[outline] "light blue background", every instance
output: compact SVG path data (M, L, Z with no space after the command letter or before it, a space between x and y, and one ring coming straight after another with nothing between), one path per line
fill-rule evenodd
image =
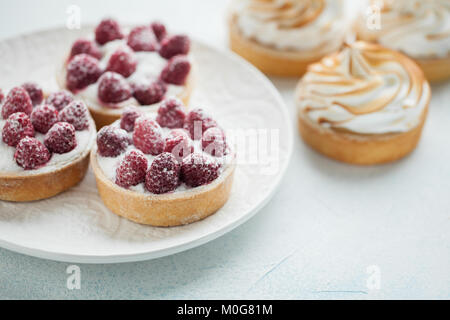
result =
M145 262L110 265L81 265L81 289L71 291L66 288L66 269L70 264L42 260L0 249L0 298L58 299L101 298L203 299L250 298L272 299L329 298L337 299L398 298L450 298L450 245L448 236L450 228L450 203L448 198L435 196L434 187L450 191L450 176L449 165L416 168L410 163L422 154L393 165L370 168L358 168L336 163L317 155L302 144L296 134L294 152L287 175L273 200L251 220L221 238L200 247L168 257ZM65 24L67 5L74 4L81 6L83 22L95 22L103 16L111 15L128 22L143 22L158 18L168 23L172 29L185 31L204 41L221 48L226 49L226 1L197 0L189 1L33 1L18 0L0 3L0 39L31 31ZM273 80L285 98L295 124L292 97L295 80ZM380 289L370 290L366 284L369 277L366 269L374 264L380 271ZM436 108L433 116L436 126L448 127L449 109ZM427 178L433 173L444 178L435 183ZM398 177L412 173L410 182L402 180ZM413 187L417 182L424 186L418 190ZM449 90L441 86L436 91ZM390 179L384 183L379 183L381 179Z

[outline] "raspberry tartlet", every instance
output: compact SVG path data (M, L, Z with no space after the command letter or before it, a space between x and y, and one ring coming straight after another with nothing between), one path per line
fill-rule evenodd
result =
M0 199L15 202L40 200L51 197L70 188L82 180L88 168L90 151L95 140L96 133L95 124L83 102L74 100L73 96L68 92L63 91L53 93L45 97L41 88L36 83L27 83L21 86L13 88L0 102L1 115L0 120L1 139L0 144Z
M180 99L187 105L191 94L193 82L192 69L192 58L190 54L190 39L184 35L174 35L168 34L164 25L156 22L151 24L138 26L130 29L122 28L117 21L110 19L104 19L96 28L94 34L91 38L81 38L75 41L61 69L57 75L57 80L61 88L71 91L75 96L86 103L99 129L119 119L124 108L128 106L135 106L144 111L156 111L159 103L166 97L175 96Z
M139 108L128 108L123 114L121 119L108 126L103 127L97 134L97 143L91 154L91 163L95 175L100 196L107 207L116 214L138 223L156 226L174 226L188 224L202 219L216 212L228 201L232 185L235 165L235 155L228 143L224 132L212 118L201 109L194 109L186 115L182 102L174 97L163 101L157 113L141 113Z
M356 42L348 45L341 51L326 57L318 63L311 65L296 89L296 98L300 133L304 141L314 149L331 158L352 164L369 165L391 162L400 159L413 151L418 144L427 115L431 94L430 86L419 66L412 60L399 52L374 44L363 42Z

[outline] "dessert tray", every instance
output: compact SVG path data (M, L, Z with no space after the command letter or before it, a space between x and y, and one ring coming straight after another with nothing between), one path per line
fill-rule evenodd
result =
M197 41L192 41L192 54L197 64L195 89L188 108L202 107L213 114L229 134L247 132L264 132L269 144L268 151L256 153L249 143L238 149L239 154L230 198L223 208L213 215L199 222L183 226L167 228L150 227L134 223L112 213L104 205L99 196L91 167L82 183L70 190L50 199L28 203L16 203L0 201L0 246L21 253L54 260L83 263L112 263L145 260L176 253L203 244L224 234L250 218L267 203L278 187L287 167L292 151L294 131L285 106L279 94L267 78L253 67L233 54L220 52ZM41 84L45 91L57 91L55 76L58 66L54 63L61 60L74 40L92 31L92 29L70 30L60 28L25 35L0 42L0 57L2 57L0 87L6 90L26 80L35 81Z

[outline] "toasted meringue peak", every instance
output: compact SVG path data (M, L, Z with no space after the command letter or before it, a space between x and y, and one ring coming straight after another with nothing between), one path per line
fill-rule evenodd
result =
M361 42L356 42L352 44L346 44L344 49L340 52L324 58L318 63L311 65L299 85L297 98L302 114L314 122L325 127L363 134L378 134L404 132L411 130L418 125L430 98L430 88L420 68L411 60L404 55L378 45Z
M236 22L243 35L264 45L283 50L306 51L313 51L312 55L323 53L329 53L338 49L342 43L349 26L348 20L345 19L346 9L342 0L235 0L233 6L233 12L236 18Z
M358 31L360 39L371 41L376 41L382 45L402 52L414 58L420 59L443 58L450 56L450 0L371 0L362 8L364 9L358 21ZM379 25L375 26L368 22L369 16L377 13L377 10L380 14Z

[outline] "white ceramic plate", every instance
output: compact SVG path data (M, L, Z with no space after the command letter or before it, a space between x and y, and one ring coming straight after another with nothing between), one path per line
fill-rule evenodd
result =
M98 195L93 174L90 170L83 182L76 187L51 199L30 203L12 203L0 201L0 246L20 253L55 260L84 263L112 263L145 260L172 254L203 244L220 236L247 220L266 204L276 190L285 171L292 151L293 132L286 107L276 89L260 72L238 57L230 53L223 53L195 41L192 49L197 66L195 91L190 106L202 106L212 113L226 129L274 130L268 133L275 134L269 141L268 152L261 150L258 159L253 159L252 144L239 150L241 159L236 171L232 194L226 205L214 215L202 221L186 226L170 228L157 228L136 224L114 215L103 204ZM56 68L72 42L87 30L71 31L61 28L31 34L0 42L0 87L5 91L28 80L38 81L47 90L56 90L54 79Z

